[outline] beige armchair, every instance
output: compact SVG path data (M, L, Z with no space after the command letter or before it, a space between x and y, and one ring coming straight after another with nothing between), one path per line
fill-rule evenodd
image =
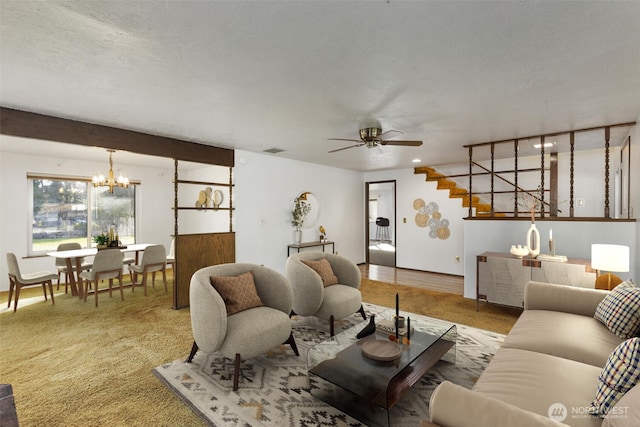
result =
M244 263L218 265L202 268L193 274L190 284L190 312L194 341L191 352L185 363L190 363L198 350L208 353L217 352L234 361L233 390L237 390L240 371L241 360L246 360L260 355L282 344L289 344L296 355L300 355L293 336L289 315L292 302L292 291L287 279L281 274L266 267ZM211 276L222 277L236 277L248 271L252 272L256 291L263 305L243 310L227 316L227 307L221 295L211 284Z
M357 265L349 259L333 254L321 252L302 252L291 255L286 261L286 275L291 285L293 292L293 314L305 316L314 316L329 322L330 334L334 336L334 320L340 320L358 311L365 320L366 315L362 306L362 298L359 290L361 278L361 274ZM325 286L321 277L314 269L302 261L316 261L326 258L337 279L337 284Z

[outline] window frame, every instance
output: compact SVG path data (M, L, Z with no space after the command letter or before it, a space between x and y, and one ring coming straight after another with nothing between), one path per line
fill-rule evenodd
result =
M91 178L79 176L44 174L35 174L27 173L28 191L28 196L27 201L28 205L27 240L27 256L32 257L42 256L51 251L50 249L40 251L34 250L33 242L34 204L34 197L33 180L40 180L63 181L72 181L86 183L87 187L86 214L87 232L86 241L82 248L93 248L93 237L90 232L93 228L93 199L98 188L93 185ZM139 195L136 186L140 184L140 181L133 181L128 185L133 186L133 219L134 233L133 231L134 243L137 241L138 227L138 201Z

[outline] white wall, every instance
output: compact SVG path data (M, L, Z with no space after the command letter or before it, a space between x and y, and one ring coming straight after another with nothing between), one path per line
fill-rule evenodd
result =
M631 152L630 171L629 169L631 185L630 204L632 212L631 217L637 219L640 212L640 125L637 125L632 128L630 133L631 143ZM636 283L640 282L640 255L639 251L631 252L631 257L635 252L635 273L632 277L635 279ZM640 249L640 226L636 226L635 237L636 247ZM636 120L636 122L640 123L640 115Z
M109 168L107 161L99 163L95 162L79 162L61 158L34 156L0 151L0 252L4 258L4 253L11 252L16 254L21 268L25 273L46 270L55 271L54 259L50 257L23 258L28 254L27 239L30 228L28 223L29 209L27 173L91 177L97 171L104 171ZM136 214L139 219L136 229L137 242L164 244L169 249L173 227L173 170L131 166L117 163L118 168L132 180L142 181L136 189ZM9 290L6 261L3 259L0 263L0 291Z
M425 174L414 174L413 169L402 169L365 173L364 178L366 182L390 180L396 180L396 263L397 267L459 275L464 275L463 261L464 249L464 218L468 212L467 208L463 208L461 200L449 198L449 190L437 190L435 182L427 182ZM427 204L431 202L437 203L442 217L449 220L450 237L444 241L438 238L433 239L429 237L429 228L422 228L416 224L415 219L417 212L413 206L414 200L418 198L423 199ZM455 257L460 257L458 262Z
M262 264L283 273L287 256L287 245L294 242L294 230L291 224L291 212L295 198L303 191L310 191L317 197L319 204L319 218L313 226L303 229L302 241L317 241L319 237L319 225L325 226L328 239L335 242L335 251L357 263L365 262L364 226L364 187L362 173L280 158L276 156L236 150L236 156L234 197L235 203L236 261Z

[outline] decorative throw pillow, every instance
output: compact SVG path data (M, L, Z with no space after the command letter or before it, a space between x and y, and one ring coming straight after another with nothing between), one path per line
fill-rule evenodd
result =
M618 286L613 290L598 304L594 317L605 325L611 332L624 339L632 338L640 333L640 288L634 287L622 287Z
M314 261L301 261L310 267L319 274L325 287L338 283L338 279L333 272L332 268L329 262L326 258L321 258L320 260Z
M633 279L628 279L615 286L614 289L632 288L636 287L636 284L631 280Z
M210 279L212 285L222 297L226 307L228 316L252 308L264 305L259 296L256 289L253 273L249 271L238 276L232 277L211 276Z
M625 393L636 385L640 380L640 338L632 338L618 345L611 354L600 375L596 397L589 407L589 413L604 417L609 411L622 397Z

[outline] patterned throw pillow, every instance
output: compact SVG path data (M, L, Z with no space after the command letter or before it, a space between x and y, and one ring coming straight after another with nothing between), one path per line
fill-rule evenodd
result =
M253 273L249 271L238 276L232 277L211 276L210 279L212 285L222 297L226 307L228 316L252 308L264 305L259 296L256 289Z
M613 290L598 304L594 317L605 325L611 332L624 339L635 337L640 333L640 288L634 287L622 287L618 286Z
M333 272L332 268L330 264L326 258L321 258L320 260L314 261L301 261L310 267L319 274L325 287L338 283L338 279Z
M636 287L636 284L631 280L633 279L628 279L615 286L614 289L632 288Z
M622 397L625 393L636 385L640 380L640 338L633 338L623 342L616 347L609 357L599 377L599 382L596 397L589 407L589 413L604 417L609 411Z

